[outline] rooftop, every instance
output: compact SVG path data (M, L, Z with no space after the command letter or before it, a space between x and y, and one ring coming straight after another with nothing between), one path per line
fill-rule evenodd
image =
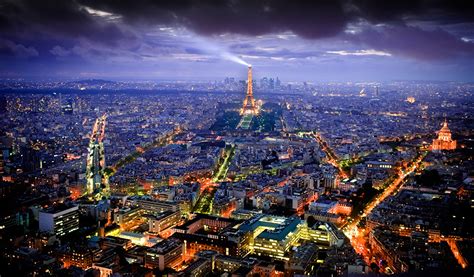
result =
M239 229L245 232L256 232L260 228L265 229L256 237L266 239L271 239L279 241L284 240L290 232L293 232L301 221L298 217L292 217L288 218L268 215L260 215L245 222L241 225Z
M42 209L40 212L44 213L55 214L71 210L71 211L75 210L79 210L77 206L68 205L64 204L59 204L57 205L56 205Z
M159 254L165 254L172 250L173 249L182 245L181 241L176 239L168 239L160 242L155 245L147 250L149 252L153 252Z

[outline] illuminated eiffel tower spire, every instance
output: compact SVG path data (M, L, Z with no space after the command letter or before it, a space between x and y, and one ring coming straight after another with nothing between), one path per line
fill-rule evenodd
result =
M258 113L258 109L256 105L255 100L253 96L252 75L252 68L250 65L248 68L248 73L247 90L246 95L244 99L242 108L240 112L241 115L248 114L257 115Z

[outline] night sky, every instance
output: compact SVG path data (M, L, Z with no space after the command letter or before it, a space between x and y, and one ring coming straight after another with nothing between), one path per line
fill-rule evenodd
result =
M360 0L347 1L247 0L214 1L176 0L169 1L67 0L0 0L0 79L22 78L35 80L49 78L66 80L96 78L118 80L218 80L226 76L245 77L246 67L232 61L234 55L253 65L256 77L277 76L284 81L360 81L429 80L474 81L474 1Z

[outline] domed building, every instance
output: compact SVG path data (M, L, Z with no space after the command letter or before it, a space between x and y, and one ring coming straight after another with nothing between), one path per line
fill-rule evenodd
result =
M447 121L445 120L441 129L438 133L438 138L433 140L431 147L432 152L433 151L452 150L456 149L457 144L456 140L452 140L451 133L450 129L449 129Z

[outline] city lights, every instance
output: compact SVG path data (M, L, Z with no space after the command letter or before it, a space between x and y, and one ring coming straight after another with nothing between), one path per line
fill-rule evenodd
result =
M449 276L473 276L474 251L474 17L473 3L461 0L413 1L366 0L336 1L255 0L209 1L57 1L0 0L0 276L170 276L174 277L237 276L289 277L294 276Z

